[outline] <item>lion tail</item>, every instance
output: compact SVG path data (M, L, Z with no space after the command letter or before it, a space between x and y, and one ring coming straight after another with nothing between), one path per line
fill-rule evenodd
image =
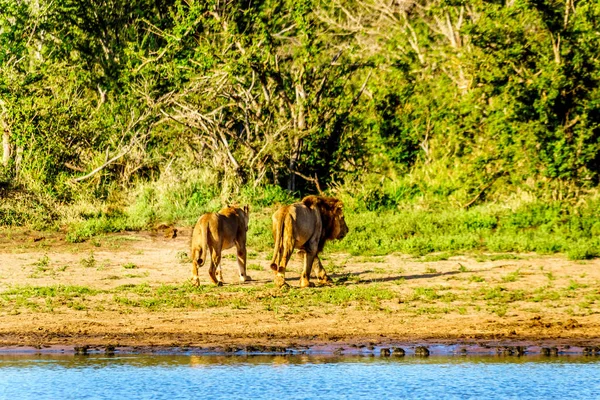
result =
M288 260L293 250L294 230L294 224L288 212L279 220L276 225L274 223L273 232L275 241L273 258L270 267L274 272L282 272L281 262L284 258Z
M278 272L278 266L280 262L281 258L282 246L283 245L282 241L284 225L283 218L276 221L273 227L273 234L275 243L274 246L274 250L273 257L271 262L270 267L273 271Z
M274 272L279 272L280 264L284 254L283 255L285 244L285 234L291 221L287 221L290 216L286 214L277 220L273 227L273 234L275 242L274 247L274 251L273 256L270 267Z
M202 223L199 230L200 240L199 245L193 246L192 251L192 260L196 261L198 267L203 267L206 261L208 254L208 240L210 232L209 231L209 224L206 223Z

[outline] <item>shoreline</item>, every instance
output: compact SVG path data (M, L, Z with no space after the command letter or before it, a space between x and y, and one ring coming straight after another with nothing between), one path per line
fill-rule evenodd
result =
M218 288L204 282L199 288L188 285L190 263L182 258L188 242L155 236L147 233L117 234L97 239L97 243L68 244L48 238L40 243L26 240L0 240L0 354L76 354L78 348L90 353L145 354L199 354L241 355L268 354L379 355L383 348L401 347L410 356L418 346L430 347L432 355L469 354L541 354L545 351L554 354L573 354L600 353L600 312L600 259L576 262L557 256L524 255L494 256L457 255L446 259L427 260L399 255L366 257L337 253L328 254L325 260L335 285L303 289L296 288L301 262L296 257L292 260L288 274L292 286L284 290L274 288L271 270L262 264L267 255L256 252L248 260L253 281L238 284L235 254L228 252L223 259L226 284Z
M297 355L320 356L378 356L382 357L415 356L548 356L587 356L596 357L600 356L600 338L566 339L536 338L492 339L424 339L396 340L388 338L373 338L365 337L333 341L295 338L283 340L233 340L228 337L225 344L219 344L216 337L197 343L151 344L143 340L138 340L134 343L77 338L57 340L47 344L15 343L0 336L0 356L51 355L176 355L203 356L292 356Z

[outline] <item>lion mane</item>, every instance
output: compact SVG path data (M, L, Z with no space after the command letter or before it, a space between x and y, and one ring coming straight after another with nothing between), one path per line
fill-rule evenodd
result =
M303 274L301 278L301 286L311 286L309 281L311 269L314 260L317 276L322 283L327 283L331 281L323 268L318 255L323 249L327 241L335 239L341 239L347 234L348 230L343 214L343 205L341 201L332 197L310 195L305 197L298 203L282 207L273 214L273 235L275 243L273 257L270 267L281 279L276 279L277 284L285 284L284 273L292 253L295 248L305 252L305 262ZM279 282L283 279L283 283Z

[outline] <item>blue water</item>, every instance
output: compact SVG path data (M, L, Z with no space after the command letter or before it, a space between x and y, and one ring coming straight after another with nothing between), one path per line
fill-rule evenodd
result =
M282 357L166 356L53 356L49 355L29 356L0 355L0 399L224 399L387 399L400 398L423 399L600 399L600 357L560 357L556 358L528 357L431 357L427 358L333 357L294 356Z

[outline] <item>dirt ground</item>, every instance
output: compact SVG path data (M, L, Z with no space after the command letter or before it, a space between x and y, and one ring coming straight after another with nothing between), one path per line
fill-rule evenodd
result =
M0 230L0 348L70 346L218 347L260 345L285 346L342 345L362 346L401 343L503 345L525 344L540 346L592 346L600 344L600 260L573 262L562 256L472 254L460 256L431 255L422 259L395 254L383 257L355 257L324 252L324 264L335 281L334 287L281 291L273 286L266 253L249 252L249 274L253 280L242 285L238 283L233 249L224 253L223 268L226 286L210 288L206 269L201 271L201 285L207 290L198 294L186 283L190 275L190 264L187 260L190 229L180 228L177 238L165 237L163 231L115 234L96 238L81 244L66 243L63 234ZM166 285L175 288L186 287L182 300L217 301L197 308L192 301L183 306L146 307L122 298L143 295ZM45 287L85 287L84 295L60 299L52 294L31 294L34 288ZM290 286L297 286L301 263L296 255L288 272ZM290 295L299 297L297 308L290 305ZM323 306L314 303L317 296L325 296Z

